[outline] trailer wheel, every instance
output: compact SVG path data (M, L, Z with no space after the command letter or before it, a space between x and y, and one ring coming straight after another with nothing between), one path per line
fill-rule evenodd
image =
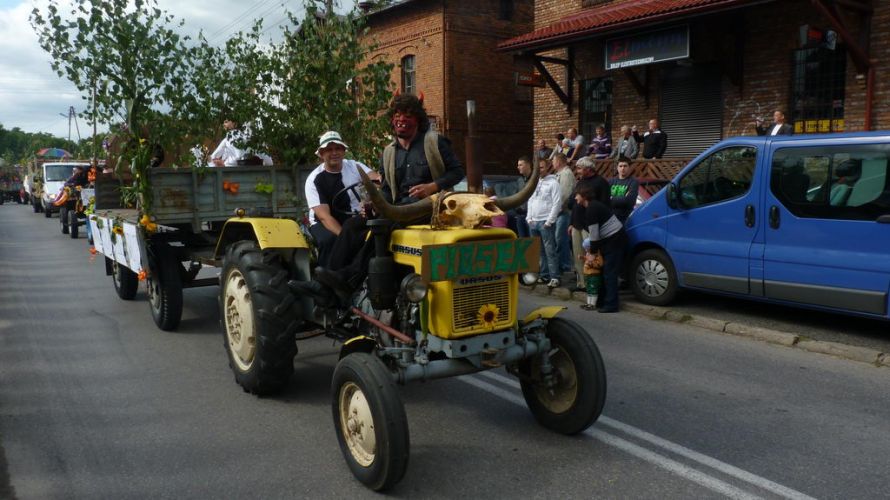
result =
M35 197L31 197L31 202L32 208L34 213L39 213L41 210L41 208L39 200Z
M68 213L69 211L66 206L62 205L59 210L59 214L61 229L62 234L69 234L68 217Z
M111 267L112 271L112 277L115 290L118 296L123 300L134 300L138 289L138 276L131 270L121 265L110 258L106 257L106 265Z
M41 203L42 210L45 218L51 218L52 216L52 209L47 204L44 200Z
M333 416L336 433L342 454L355 477L371 490L380 491L392 487L402 479L407 468L409 456L409 432L406 414L391 374L379 358L372 354L364 353L352 353L340 360L334 372L331 391Z
M293 373L293 360L297 352L295 334L299 321L299 308L293 295L287 286L288 273L279 253L273 250L261 250L254 241L238 241L227 248L221 276L219 304L224 344L235 380L245 391L258 395L267 395L277 392L285 386Z
M150 253L151 270L147 278L147 290L152 317L159 329L166 331L176 330L181 319L183 304L183 291L179 268L180 264L174 252L161 243L152 247Z
M77 212L74 210L68 210L68 218L69 234L71 239L77 239L79 235L79 230Z
M555 379L553 385L546 384L542 376L542 362L540 354L520 363L520 369L524 375L520 380L522 392L528 406L536 420L543 426L558 433L570 435L583 431L597 420L602 411L606 396L606 374L603 360L593 339L575 322L555 317L548 322L547 335L552 345L548 355Z

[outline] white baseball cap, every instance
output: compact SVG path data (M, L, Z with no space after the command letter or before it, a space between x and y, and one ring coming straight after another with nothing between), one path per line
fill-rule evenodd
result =
M348 145L343 141L339 133L335 131L328 131L320 136L319 141L319 145L316 151L316 155L320 156L321 150L331 143L335 143L341 145L348 150Z

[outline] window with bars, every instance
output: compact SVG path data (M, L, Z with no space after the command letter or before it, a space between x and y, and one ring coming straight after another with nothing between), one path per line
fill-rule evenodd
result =
M793 57L791 100L791 119L796 133L823 133L844 131L844 112L846 61L846 52L838 45L834 50L823 47L801 49L794 52Z
M603 125L607 134L611 134L612 100L612 94L613 82L611 78L596 78L598 79L581 80L580 85L581 94L580 109L580 132L588 141L595 136L595 127Z
M415 65L415 55L407 55L401 59L401 90L403 93L412 95L416 94Z

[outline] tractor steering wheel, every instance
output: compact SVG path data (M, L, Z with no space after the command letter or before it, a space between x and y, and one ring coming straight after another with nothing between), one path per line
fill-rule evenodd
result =
M361 202L363 199L362 193L358 190L362 185L361 181L350 184L339 191L331 198L331 211L344 215L350 216L355 216L361 213L359 210L351 210L352 202L348 195L351 192L355 198ZM345 196L349 202L350 210L346 211L338 209L339 203Z

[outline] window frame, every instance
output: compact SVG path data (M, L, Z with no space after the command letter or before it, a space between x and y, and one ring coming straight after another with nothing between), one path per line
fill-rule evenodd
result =
M684 173L681 177L676 180L677 192L677 200L680 206L686 209L694 209L708 206L744 197L750 193L756 179L758 147L751 145L729 145L713 152ZM716 178L712 176L713 161L717 156L734 149L743 150L749 150L753 153L750 159L750 175L747 186L744 191L740 191L729 196L717 199L707 199L703 195L717 190L716 183ZM696 205L687 203L688 197L684 197L684 191L683 182L700 168L706 168L705 181L699 184L706 187L711 186L711 189L702 194L695 192ZM732 182L737 182L728 178L722 177ZM704 198L702 202L697 201Z
M401 58L400 62L401 74L401 92L405 94L416 95L417 91L416 72L416 56L413 54L407 54ZM408 68L409 64L408 63L410 60L410 69ZM410 77L410 84L408 80Z

